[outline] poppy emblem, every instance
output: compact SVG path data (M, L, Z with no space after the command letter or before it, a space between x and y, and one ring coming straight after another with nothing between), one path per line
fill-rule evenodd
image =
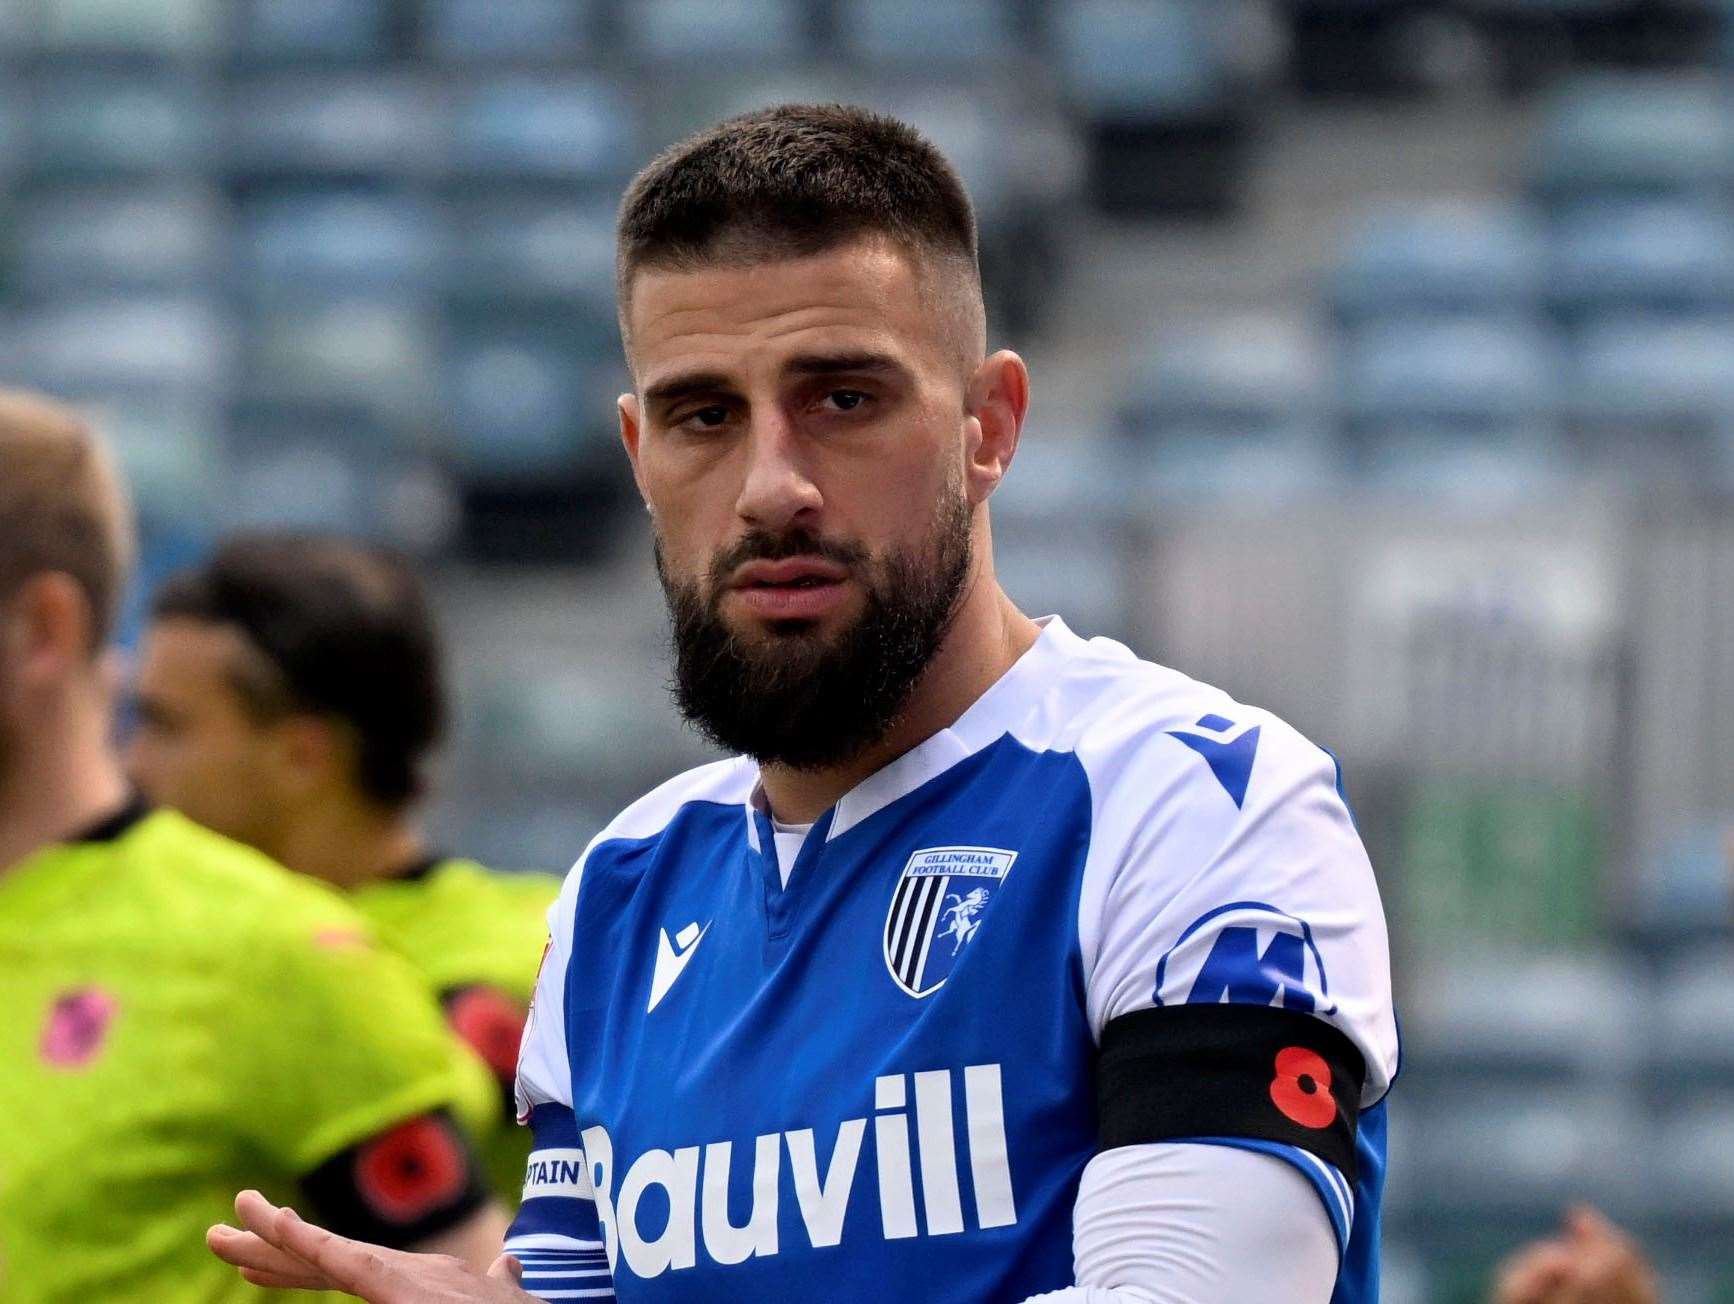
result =
M1331 1093L1332 1075L1327 1062L1314 1051L1298 1046L1292 1046L1279 1051L1275 1058L1275 1075L1269 1087L1269 1095L1279 1111L1294 1123L1306 1128L1316 1130L1328 1127L1337 1118L1337 1104Z

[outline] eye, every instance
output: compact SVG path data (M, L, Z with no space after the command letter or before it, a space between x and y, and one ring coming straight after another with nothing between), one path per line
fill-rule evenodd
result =
M729 409L723 405L713 404L693 411L680 419L678 424L703 429L715 429L724 424L729 418Z
M826 401L833 405L836 410L844 412L852 412L868 401L868 395L860 391L842 389L829 392L826 396Z

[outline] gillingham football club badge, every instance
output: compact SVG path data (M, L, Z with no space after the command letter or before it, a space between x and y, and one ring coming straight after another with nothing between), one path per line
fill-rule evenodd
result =
M913 997L926 997L941 987L978 931L984 914L1016 860L1016 852L985 847L953 846L921 849L913 853L895 885L884 931L883 953L890 974L900 988Z

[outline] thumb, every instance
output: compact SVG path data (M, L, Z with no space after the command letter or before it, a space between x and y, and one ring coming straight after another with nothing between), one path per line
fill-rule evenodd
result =
M502 1254L493 1263L486 1274L488 1278L509 1280L516 1283L521 1281L523 1270L522 1263L510 1254Z
M1621 1232L1609 1219L1593 1206L1581 1203L1572 1207L1567 1215L1566 1226L1571 1238L1577 1241L1604 1240L1620 1239Z

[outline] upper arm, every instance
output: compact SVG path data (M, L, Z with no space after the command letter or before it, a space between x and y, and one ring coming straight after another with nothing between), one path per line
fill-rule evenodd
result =
M231 1021L240 1108L251 1146L288 1175L305 1177L336 1156L414 1118L444 1109L466 1131L486 1121L496 1108L485 1068L452 1034L431 989L403 958L377 945L361 921L333 905L332 911L282 923L246 948L255 971L245 989L252 995Z
M1314 1177L1320 1194L1344 1192L1333 1204L1344 1235L1351 1212L1359 1111L1381 1099L1396 1070L1397 1045L1384 917L1374 877L1328 754L1264 712L1226 706L1191 723L1127 733L1091 758L1095 824L1080 902L1080 940L1090 1021L1101 1048L1099 1087L1104 1147L1195 1138L1236 1141L1285 1156Z

